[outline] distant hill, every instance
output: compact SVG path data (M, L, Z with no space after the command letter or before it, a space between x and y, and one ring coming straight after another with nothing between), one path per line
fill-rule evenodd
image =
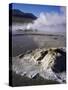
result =
M22 23L26 22L27 23L32 21L36 19L37 19L37 17L31 13L25 13L17 9L10 9L9 12L10 13L12 14L12 21L15 22L24 22Z

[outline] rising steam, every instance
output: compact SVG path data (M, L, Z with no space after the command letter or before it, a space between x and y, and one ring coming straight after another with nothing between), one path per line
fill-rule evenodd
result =
M56 12L45 12L47 13L43 12L40 12L40 14L37 19L32 22L34 23L29 23L25 24L27 23L23 24L13 25L12 28L12 30L22 29L23 30L27 29L28 31L30 29L35 30L35 29L39 31L44 31L53 32L57 32L55 31L60 32L65 32L66 28L66 9L63 7L60 8L60 13Z

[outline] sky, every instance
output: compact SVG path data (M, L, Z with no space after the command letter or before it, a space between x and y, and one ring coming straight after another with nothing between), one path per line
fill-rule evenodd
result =
M54 12L61 13L60 7L61 8L60 6L55 6L43 5L37 5L25 4L13 3L12 6L13 9L18 9L24 12L28 13L32 13L37 16L41 13L39 12L46 12L44 13L49 12Z
M35 30L35 29L43 31L54 32L63 32L61 33L66 32L66 7L62 6L57 6L43 5L38 5L24 4L19 4L17 3L15 4L16 3L12 4L12 8L14 9L18 9L26 13L31 13L38 17L36 20L35 19L33 23L28 23L28 25L16 26L16 28L26 29L30 30L29 29Z

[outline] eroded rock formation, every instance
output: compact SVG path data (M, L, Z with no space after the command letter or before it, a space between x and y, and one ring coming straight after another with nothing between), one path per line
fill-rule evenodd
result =
M24 76L24 75L28 77L29 78L33 78L37 76L35 75L38 75L44 78L45 79L58 81L58 82L62 83L66 82L66 52L65 48L52 48L48 49L42 48L44 49L37 49L32 51L28 51L24 54L18 55L20 56L13 57L12 64L13 62L12 70L18 74L22 75L20 76Z

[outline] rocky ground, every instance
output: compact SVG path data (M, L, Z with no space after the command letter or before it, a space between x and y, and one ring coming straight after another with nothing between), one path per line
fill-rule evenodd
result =
M24 54L21 54L17 56L12 58L12 71L16 74L22 77L27 77L29 79L33 79L35 80L39 77L43 78L45 80L50 80L60 83L66 83L66 51L65 47L61 47L57 48L50 48L46 49L44 48L40 49L36 49L32 51L33 50L28 51ZM24 85L24 83L21 84ZM38 82L37 84L39 84ZM35 86L35 83L34 84Z

